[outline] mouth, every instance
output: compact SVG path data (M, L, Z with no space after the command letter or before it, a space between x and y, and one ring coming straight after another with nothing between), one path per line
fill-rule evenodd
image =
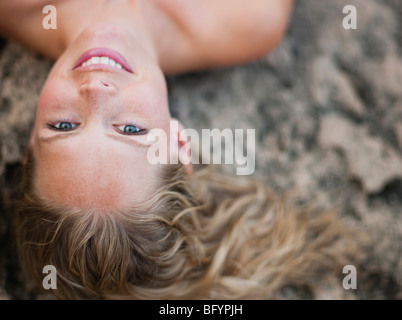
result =
M118 52L114 50L107 48L93 48L83 53L77 61L72 70L79 69L83 71L102 70L125 71L130 73L134 73L132 69L128 63L122 55Z

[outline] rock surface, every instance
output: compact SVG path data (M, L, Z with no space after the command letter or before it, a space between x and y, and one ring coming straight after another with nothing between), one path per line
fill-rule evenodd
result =
M171 112L188 127L199 130L203 128L251 128L256 130L256 175L264 177L271 186L279 190L299 189L325 206L339 205L347 218L354 223L368 229L373 243L363 264L357 268L358 289L349 291L342 288L342 273L332 282L319 284L312 295L291 291L288 296L318 299L402 299L402 39L402 2L398 0L304 0L297 1L286 37L272 53L258 61L241 66L168 78ZM13 207L9 201L15 198L24 150L33 123L37 98L52 63L11 41L1 40L0 46L0 299L38 299L43 298L23 282L18 264L13 237ZM358 14L357 30L344 30L342 8L350 4L356 6Z

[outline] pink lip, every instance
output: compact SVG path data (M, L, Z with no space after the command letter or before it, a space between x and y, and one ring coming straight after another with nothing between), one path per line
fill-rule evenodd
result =
M107 57L111 59L112 59L118 63L120 63L125 70L131 73L133 73L133 71L125 59L121 54L114 50L107 48L92 48L83 53L77 61L73 68L73 70L81 66L84 62L93 57Z

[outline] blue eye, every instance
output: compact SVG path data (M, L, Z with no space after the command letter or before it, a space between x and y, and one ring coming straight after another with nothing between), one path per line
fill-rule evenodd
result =
M125 125L123 131L125 133L130 133L128 134L136 133L140 131L140 129L132 125Z
M70 122L66 122L62 121L64 122L59 122L53 125L51 125L49 124L48 126L50 129L62 131L70 131L76 128L77 126L78 125Z
M122 125L120 126L116 126L117 129L124 134L129 135L139 135L144 134L146 133L146 129L141 129L134 125Z

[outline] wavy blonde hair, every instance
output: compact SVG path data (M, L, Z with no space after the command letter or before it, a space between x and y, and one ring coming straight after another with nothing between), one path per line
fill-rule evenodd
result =
M285 285L309 284L314 274L323 270L338 271L341 266L349 262L356 249L346 242L353 234L334 212L320 213L302 206L291 205L284 197L276 196L264 184L253 178L244 179L224 174L205 168L196 171L189 177L181 165L167 165L159 188L151 199L129 211L116 211L101 214L93 210L72 210L46 204L36 195L32 186L33 176L33 160L31 155L28 160L23 186L23 198L17 218L17 237L21 260L26 270L41 288L43 278L42 269L45 265L54 265L57 271L57 289L52 291L59 299L262 299L275 297Z

